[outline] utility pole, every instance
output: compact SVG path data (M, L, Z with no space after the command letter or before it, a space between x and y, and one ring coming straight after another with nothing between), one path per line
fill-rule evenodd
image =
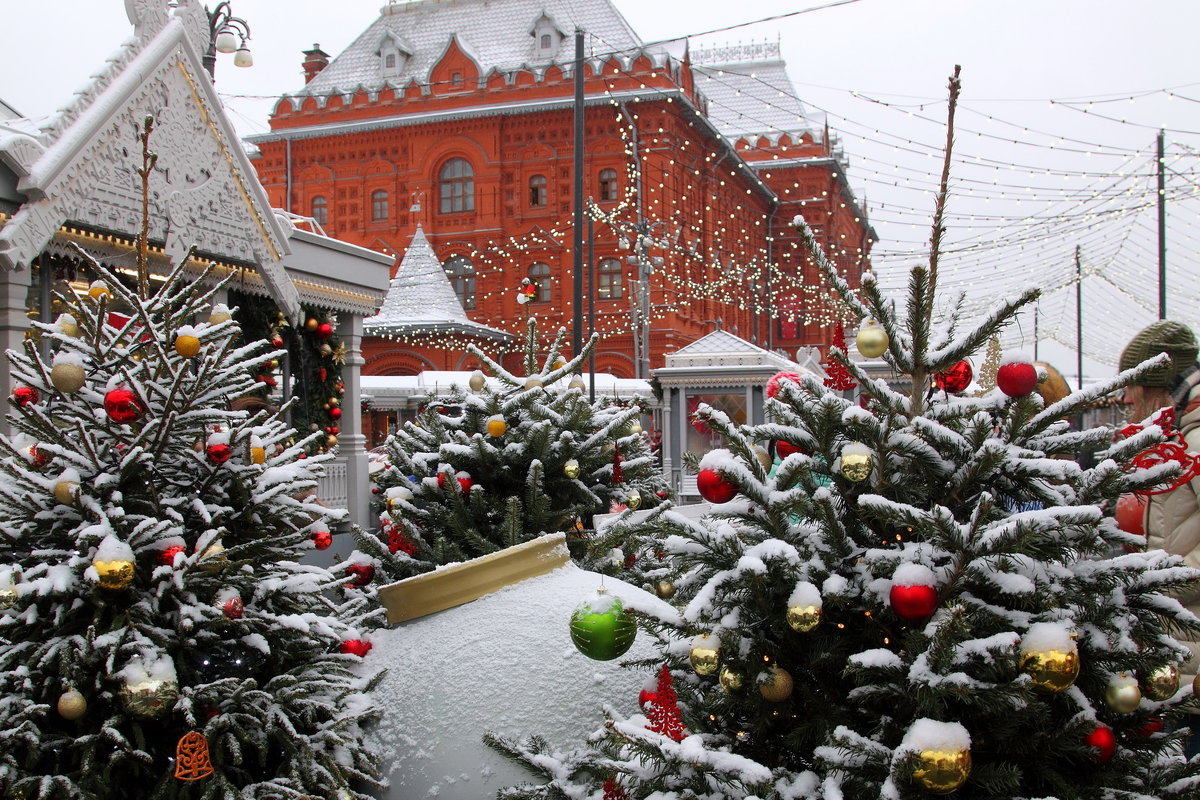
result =
M1076 323L1077 345L1077 385L1079 389L1083 389L1083 337L1082 314L1082 281L1081 248L1078 244L1075 249L1076 283Z
M582 30L575 29L574 96L574 227L573 296L573 332L572 340L573 356L577 356L582 352L583 302L583 290L584 180L583 172L584 164L584 35Z
M1158 255L1159 277L1159 319L1166 319L1166 206L1165 183L1165 148L1164 143L1165 131L1160 129L1157 139L1157 180L1158 202Z

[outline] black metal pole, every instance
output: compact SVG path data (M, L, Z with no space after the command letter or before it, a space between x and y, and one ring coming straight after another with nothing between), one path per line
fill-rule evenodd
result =
M584 183L584 33L578 28L575 32L574 99L574 240L573 295L573 355L578 356L582 351L583 283Z
M587 258L588 286L587 290L588 298L589 338L595 335L595 269L594 246L594 218L589 214L587 218ZM589 353L589 402L595 403L595 383L596 361L595 345Z
M1082 282L1081 247L1077 245L1075 251L1076 281L1076 322L1077 344L1077 384L1079 389L1083 389L1083 336L1082 313Z
M1165 130L1160 130L1157 139L1157 179L1158 201L1158 255L1159 277L1159 319L1166 319L1166 200L1165 189L1165 148L1164 144Z

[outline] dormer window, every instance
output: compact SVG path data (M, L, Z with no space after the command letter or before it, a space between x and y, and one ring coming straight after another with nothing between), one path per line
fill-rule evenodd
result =
M565 35L554 20L548 15L543 13L537 19L529 32L534 39L534 59L545 61L554 59L558 52Z
M412 55L412 49L397 35L389 32L381 40L377 51L382 77L386 79L401 77L409 57Z

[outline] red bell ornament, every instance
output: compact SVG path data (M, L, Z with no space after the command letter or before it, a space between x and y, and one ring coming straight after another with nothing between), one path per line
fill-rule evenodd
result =
M949 393L959 393L967 389L973 378L973 370L969 362L965 360L961 360L942 372L935 373L933 380L936 387Z
M29 386L19 386L13 392L12 396L15 403L23 408L33 404L40 402L40 394L36 388Z
M1033 364L1031 359L1022 353L1012 353L1003 355L996 374L996 386L1006 395L1010 397L1022 397L1030 394L1036 389L1038 381L1037 369Z
M701 469L697 475L697 488L702 497L708 502L716 504L727 503L737 495L738 491L734 483L726 479L718 472L712 469Z
M1098 764L1106 764L1115 756L1117 748L1116 736L1112 728L1098 722L1093 731L1085 736L1084 743L1096 750L1095 758Z
M104 409L111 420L119 424L129 424L139 419L145 411L133 391L123 386L108 391L105 395L103 403Z
M909 562L899 566L893 576L893 583L889 595L889 601L893 610L899 618L907 622L916 622L930 617L937 608L938 602L936 579L932 571L924 565Z

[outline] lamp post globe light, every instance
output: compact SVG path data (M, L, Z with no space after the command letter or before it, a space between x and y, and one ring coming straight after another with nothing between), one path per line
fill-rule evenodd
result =
M211 78L215 78L216 53L234 53L233 64L238 67L249 67L253 65L253 57L247 43L250 38L250 30L247 21L232 15L229 0L223 0L212 10L205 9L208 18L210 34L208 47L203 57L203 63Z

